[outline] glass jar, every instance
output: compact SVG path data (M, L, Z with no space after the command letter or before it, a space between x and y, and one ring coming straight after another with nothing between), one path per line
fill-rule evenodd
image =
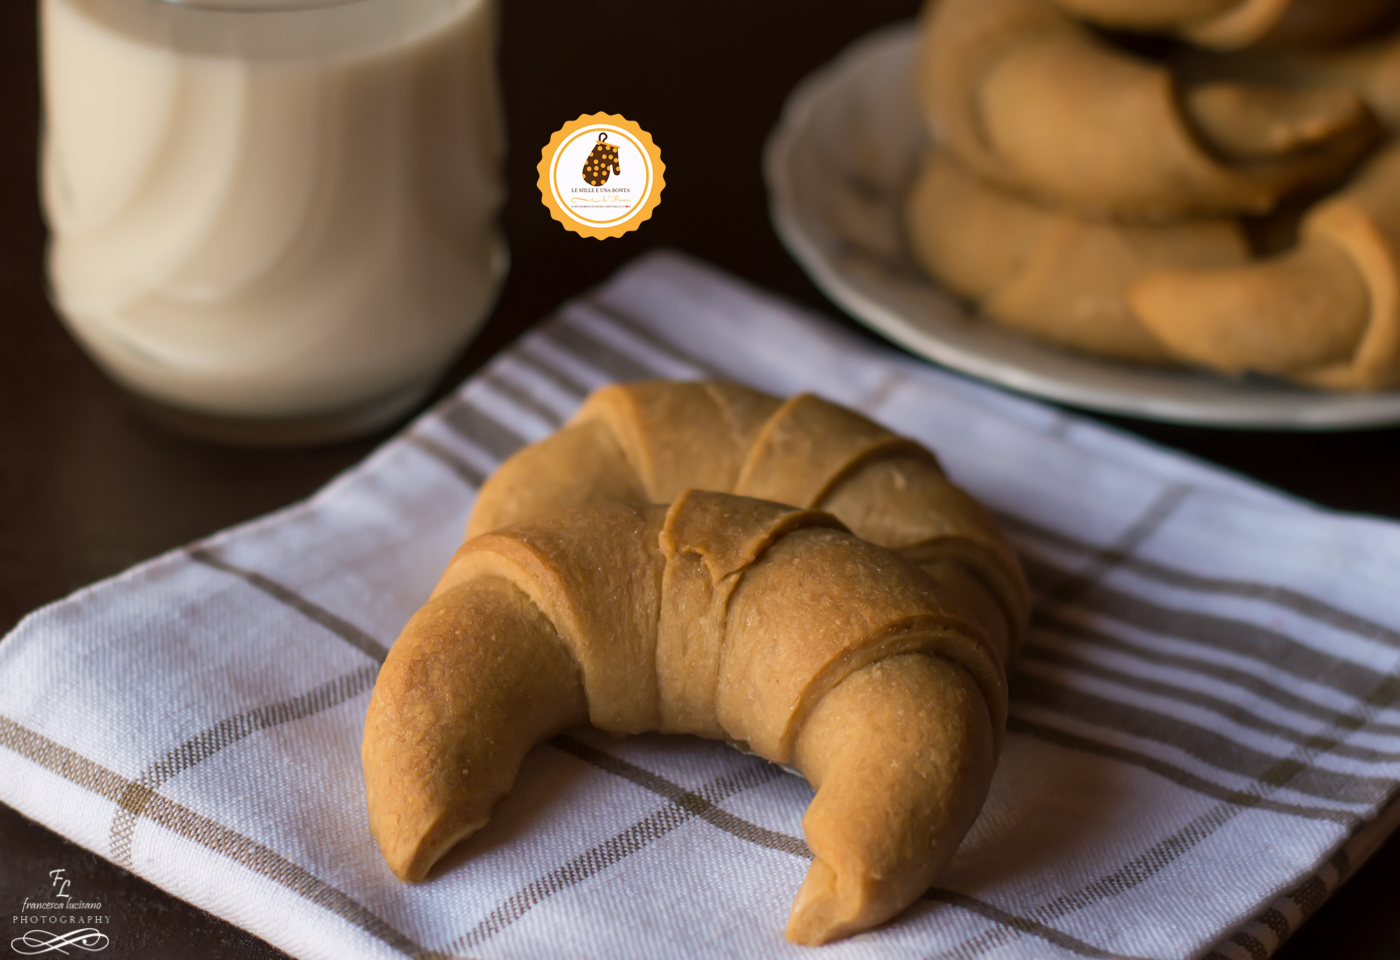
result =
M507 250L495 221L505 193L500 168L505 140L494 60L496 0L42 0L43 89L46 107L41 186L50 234L48 266L52 300L66 325L95 361L157 414L181 428L232 442L289 443L324 441L370 431L403 416L422 400L487 316L507 268Z

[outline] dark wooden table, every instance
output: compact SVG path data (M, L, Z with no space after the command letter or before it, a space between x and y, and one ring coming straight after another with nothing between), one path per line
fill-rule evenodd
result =
M443 384L444 391L565 299L602 280L626 261L657 245L675 246L831 315L839 315L784 252L768 223L758 156L787 93L799 79L876 25L914 15L916 0L653 3L642 0L601 0L585 7L562 0L505 0L500 54L510 129L509 202L503 216L513 256L513 271L491 323ZM320 449L270 452L223 449L171 436L147 424L64 333L46 301L42 264L44 233L36 197L37 84L35 3L12 0L0 9L0 312L0 634L30 610L159 553L310 494L335 473L361 459L382 437ZM104 901L112 913L113 946L102 956L154 960L282 957L281 952L130 875L0 804L0 954L9 950L9 915L25 897L46 898L49 869L64 867L84 897ZM552 221L537 198L535 165L551 132L569 118L598 111L619 112L648 128L662 149L668 186L657 214L636 233L602 242L578 238ZM1114 424L1334 508L1400 517L1400 430L1307 434L1215 431L1118 420ZM1400 844L1393 839L1276 955L1290 960L1318 956L1371 960L1400 956ZM627 56L600 63L579 32L601 24ZM731 211L751 211L737 225ZM722 198L726 217L714 216Z

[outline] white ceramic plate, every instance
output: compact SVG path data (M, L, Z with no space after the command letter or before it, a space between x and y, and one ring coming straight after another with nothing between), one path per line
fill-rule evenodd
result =
M1400 423L1400 392L1338 395L1311 391L1263 378L1230 379L1192 371L1152 370L1071 354L970 317L957 302L921 274L906 250L899 214L925 137L913 98L911 76L916 44L915 25L902 24L868 35L795 88L768 143L764 160L773 221L782 241L819 287L856 319L912 351L944 365L1021 392L1100 411L1181 423L1254 428L1339 429Z

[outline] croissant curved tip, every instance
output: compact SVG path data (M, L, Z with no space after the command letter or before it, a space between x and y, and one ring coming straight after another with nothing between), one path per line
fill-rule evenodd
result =
M408 860L390 864L391 871L402 881L417 883L425 880L432 865L412 860Z
M416 883L423 882L444 852L441 844L431 844L425 841L415 846L401 851L389 862L392 871L402 880Z
M794 902L785 936L790 942L807 946L817 946L864 931L885 918L871 916L871 901L858 890L843 887L835 870L819 858L813 861Z
M381 837L378 832L372 829L370 834L374 835L386 864L392 873L401 880L409 882L420 882L425 878L432 864L424 855L423 845Z
M380 841L380 848L391 871L401 880L417 883L426 880L433 869L449 850L481 829L488 822L486 818L478 818L471 822L454 824L450 828L445 821L416 838L403 837L396 840Z

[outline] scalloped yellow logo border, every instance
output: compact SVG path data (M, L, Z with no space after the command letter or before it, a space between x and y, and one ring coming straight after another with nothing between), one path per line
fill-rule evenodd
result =
M665 166L651 135L634 122L620 115L599 113L580 116L557 130L542 151L538 183L543 204L550 210L551 216L567 229L586 237L601 239L620 236L638 228L660 203L660 195L665 186L664 177ZM605 132L613 143L626 143L636 148L646 166L645 188L642 197L616 217L604 221L582 217L570 210L565 198L570 195L573 180L579 178L579 171L559 164L565 148L578 139Z

